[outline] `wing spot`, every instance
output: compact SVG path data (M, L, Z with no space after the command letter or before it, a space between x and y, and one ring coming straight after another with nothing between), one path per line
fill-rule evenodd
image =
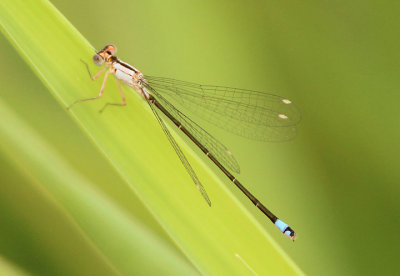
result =
M292 102L288 99L282 99L282 102L285 104L291 104Z
M289 119L287 118L289 117L284 114L278 114L278 117L282 119L286 119L284 120Z

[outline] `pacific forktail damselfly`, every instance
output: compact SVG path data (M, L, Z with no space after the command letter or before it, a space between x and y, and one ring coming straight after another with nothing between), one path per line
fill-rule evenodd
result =
M202 85L166 78L150 76L145 76L134 67L118 59L115 55L117 50L115 46L110 44L106 46L92 57L95 65L104 67L93 77L86 62L85 64L91 79L96 81L104 72L105 74L101 88L97 97L77 100L70 105L68 109L77 103L93 100L100 99L103 95L108 75L112 74L116 77L122 100L122 103L106 103L100 112L110 105L123 106L127 104L120 81L132 88L145 99L185 168L207 203L211 206L211 202L203 186L182 151L165 124L161 116L161 112L174 123L178 128L206 154L209 158L252 202L258 208L274 223L283 234L292 240L296 239L296 234L290 227L271 212L236 179L229 171L240 172L240 167L232 154L225 146L206 131L176 108L171 102L175 102L195 114L200 114L205 120L231 132L248 138L265 141L280 141L292 139L296 132L296 125L300 119L300 115L297 109L290 100L279 96L255 91L217 86Z

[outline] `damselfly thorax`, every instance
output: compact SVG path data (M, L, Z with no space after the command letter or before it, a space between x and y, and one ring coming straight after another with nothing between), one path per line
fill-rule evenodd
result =
M100 99L104 93L105 85L109 74L113 74L116 78L123 103L106 103L100 112L104 111L107 106L123 106L127 104L120 82L122 82L132 88L145 99L164 132L196 187L211 207L211 202L202 184L164 122L162 114L166 117L196 145L251 201L254 205L270 219L284 235L293 240L297 237L295 232L285 223L279 219L248 191L230 171L240 173L240 167L230 150L200 126L175 107L174 102L195 114L199 114L207 121L233 133L252 139L266 141L280 141L292 139L296 132L296 125L300 119L300 115L297 109L290 100L276 95L243 89L215 86L202 85L161 77L145 76L136 68L118 59L115 55L117 48L113 45L107 45L93 56L94 63L99 66L106 65L97 74L92 77L88 65L85 63L92 80L96 80L100 75L105 74L99 94L95 97L78 100L71 104L67 109L80 102Z
M140 95L149 99L150 93L143 87L143 83L146 82L143 74L137 69L131 65L120 60L115 56L116 49L114 45L108 45L96 55L100 56L104 60L107 67L109 67L109 72L113 74L117 79L121 81L125 84L135 89ZM94 60L95 64L101 63L101 59L96 57Z

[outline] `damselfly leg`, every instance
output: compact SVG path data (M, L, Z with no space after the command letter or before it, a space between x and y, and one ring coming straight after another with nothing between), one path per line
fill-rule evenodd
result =
M105 74L101 88L99 93L97 97L93 97L84 99L79 99L74 102L69 106L66 108L68 109L72 108L75 104L88 101L96 100L100 99L103 95L108 77L109 74L112 73L110 70L107 70ZM117 83L120 93L122 101L122 103L106 103L99 111L101 114L105 109L106 107L110 105L117 106L126 106L127 104L125 96L123 92L123 90L119 80L117 79L116 78ZM91 72L87 63L82 60L81 61L86 67L91 80L94 81L98 79L103 73L107 68L108 67L103 68L92 77L92 76Z
M125 96L123 92L123 90L119 80L117 80L117 84L119 89L121 98L123 102L124 103L106 103L103 107L103 108L98 111L101 113L105 110L106 107L110 105L117 106L126 106L127 104Z
M106 81L107 83L108 74L109 76L109 71L106 71L102 84L100 91L98 95L99 96L84 99L80 99L75 101L69 106L68 105L67 109L71 109L75 104L88 101L96 100L101 98L104 92ZM102 70L96 74L94 78L90 78L93 80L96 80L101 74L105 70Z

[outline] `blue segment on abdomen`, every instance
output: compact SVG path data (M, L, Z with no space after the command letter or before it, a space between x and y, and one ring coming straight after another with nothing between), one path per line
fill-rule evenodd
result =
M284 233L285 230L289 225L285 223L279 219L277 219L275 223L275 224L282 233Z

